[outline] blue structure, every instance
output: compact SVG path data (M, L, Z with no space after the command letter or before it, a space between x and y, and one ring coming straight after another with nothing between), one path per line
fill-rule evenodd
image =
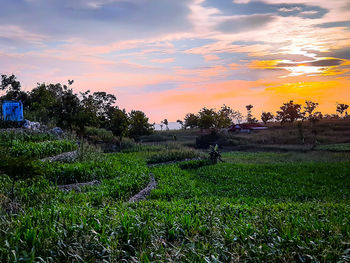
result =
M3 101L2 106L2 108L3 120L8 121L17 121L19 122L24 120L23 113L23 105L21 101Z

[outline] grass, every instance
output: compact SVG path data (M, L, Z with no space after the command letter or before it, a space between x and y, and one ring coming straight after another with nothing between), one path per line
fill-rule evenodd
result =
M15 201L21 206L18 211L11 213L6 212L7 202L0 202L0 262L222 262L346 262L350 260L350 154L346 152L315 151L306 153L300 152L229 152L223 154L224 163L212 165L196 161L148 167L148 163L178 160L198 156L199 152L173 144L159 145L136 145L122 153L104 154L90 160L84 159L71 163L41 163L45 171L43 177L18 182ZM158 185L145 202L127 203L128 199L148 183L150 171L155 175ZM79 192L63 192L58 190L57 184L80 182L95 179L101 180L101 185L85 187ZM0 175L0 198L6 200L11 183L7 175Z
M316 148L319 150L331 151L338 152L350 152L350 143L341 143L339 144L331 144L321 145Z

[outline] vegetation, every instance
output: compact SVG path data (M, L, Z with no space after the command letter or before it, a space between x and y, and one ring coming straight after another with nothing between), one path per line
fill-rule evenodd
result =
M8 213L2 207L0 226L0 258L1 262L26 261L82 262L87 261L139 261L143 262L166 261L196 262L213 261L223 262L238 261L321 261L334 262L348 259L346 240L350 238L349 220L350 216L350 166L343 160L350 160L348 153L340 153L343 163L336 160L326 164L316 155L312 162L301 161L304 155L295 153L292 159L281 153L223 153L224 163L213 165L206 160L164 165L147 168L148 156L166 154L170 149L163 146L144 146L143 151L127 153L105 154L102 161L89 161L66 164L56 163L42 163L43 175L39 180L17 182L16 197L24 212ZM129 204L124 202L148 183L148 172L152 172L156 178L158 186L151 194L147 201ZM56 184L85 180L97 179L101 181L100 185L87 187L78 192L64 192L57 190ZM12 186L7 174L0 178L0 194L5 197ZM325 153L330 161L335 153ZM177 159L179 155L174 155L173 160Z
M327 119L318 111L316 102L306 101L305 106L290 101L283 104L277 115L283 126L270 121L273 113L264 114L269 129L249 134L227 132L224 128L242 119L242 114L225 105L219 110L203 108L196 114L187 114L182 124L188 130L162 131L152 134L153 129L144 113L140 111L127 112L114 106L116 98L111 94L86 92L76 96L71 89L72 81L66 85L40 84L29 93L20 90L20 84L15 77L2 75L1 88L8 91L2 98L23 99L26 113L48 125L60 125L80 136L79 146L73 133L62 138L48 133L37 133L14 130L0 131L0 262L254 262L349 262L350 218L350 150L349 145L350 127L345 105L339 116ZM52 162L38 159L75 150L80 154L69 162ZM157 185L144 202L132 203L128 200L155 180ZM114 153L103 153L99 146L101 141L109 145L119 144ZM256 122L251 113L252 105L247 105L248 122ZM201 152L185 145L196 145L208 151ZM168 120L164 119L163 123L167 128Z
M14 75L8 76L3 74L1 78L0 89L6 92L0 99L0 101L7 100L21 100L24 108L24 114L26 118L32 121L38 121L42 124L52 126L57 126L70 131L74 131L80 136L85 136L87 127L101 128L112 131L114 135L118 137L120 142L125 135L135 139L140 136L152 133L154 126L148 123L148 119L143 112L134 110L129 113L115 106L116 98L114 95L103 92L97 92L91 93L90 91L82 92L79 95L74 93L71 87L74 82L73 80L69 80L67 85L55 84L38 83L37 87L33 88L30 92L21 91L21 85ZM2 126L7 127L9 123L3 124Z

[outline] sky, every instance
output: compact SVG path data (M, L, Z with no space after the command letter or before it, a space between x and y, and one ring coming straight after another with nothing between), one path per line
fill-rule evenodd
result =
M39 83L67 83L67 79L74 80L73 88L75 92L86 91L105 91L116 95L119 108L143 110L152 122L159 122L165 118L171 121L184 118L186 113L196 112L204 106L218 109L224 104L245 113L245 105L252 103L254 116L260 116L262 111L275 111L285 102L291 99L300 104L309 99L320 103L319 109L325 113L335 113L336 103L350 103L350 0L267 0L261 1L239 0L1 0L0 31L0 74L15 74L22 84L24 90L29 91Z

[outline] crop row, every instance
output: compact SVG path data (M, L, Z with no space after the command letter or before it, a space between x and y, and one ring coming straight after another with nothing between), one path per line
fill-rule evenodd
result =
M21 156L31 158L43 158L49 156L55 155L60 153L72 151L77 149L77 144L74 142L66 140L49 141L39 142L27 142L21 141L15 140L17 141L12 141L12 145L9 148L9 152L12 156L17 157Z
M4 131L0 133L0 145L7 146L11 146L14 142L18 141L23 142L38 142L49 141L58 140L58 138L56 135L48 133L44 133L24 132Z
M126 175L130 177L142 174L148 175L148 169L144 161L131 154L118 154L114 155L106 155L102 160L85 162L69 163L58 163L60 162L52 163L46 162L41 164L44 170L44 175L46 179L57 184L68 184L95 180L110 179Z

